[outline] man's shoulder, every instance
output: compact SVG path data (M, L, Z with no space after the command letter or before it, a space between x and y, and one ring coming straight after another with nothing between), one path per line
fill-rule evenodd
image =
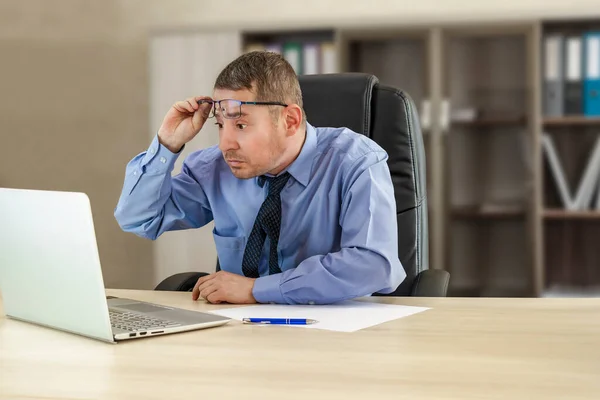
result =
M329 156L351 164L358 160L374 155L378 158L387 158L387 153L381 146L371 139L348 128L344 127L337 128L325 127L315 127L317 138L317 148L320 154Z

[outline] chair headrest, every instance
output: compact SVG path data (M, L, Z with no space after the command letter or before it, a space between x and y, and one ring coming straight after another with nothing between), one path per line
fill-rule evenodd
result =
M302 92L304 107L308 122L315 126L324 127L346 127L358 133L370 136L371 128L371 100L374 88L379 80L373 75L358 73L340 73L338 74L304 75L298 76Z

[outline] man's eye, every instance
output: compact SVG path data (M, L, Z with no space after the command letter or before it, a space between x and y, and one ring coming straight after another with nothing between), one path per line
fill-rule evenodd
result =
M217 122L214 124L217 125L220 130L221 128L222 130L223 126L221 123Z
M238 123L237 125L236 123L236 127L240 130L244 130L245 129L247 125L245 124Z

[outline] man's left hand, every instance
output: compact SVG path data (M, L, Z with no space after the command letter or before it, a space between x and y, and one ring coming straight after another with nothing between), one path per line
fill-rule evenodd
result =
M193 300L197 300L201 297L214 304L225 302L236 304L248 304L257 303L252 294L255 279L246 277L232 273L223 271L219 271L210 275L199 278L193 290L192 296Z

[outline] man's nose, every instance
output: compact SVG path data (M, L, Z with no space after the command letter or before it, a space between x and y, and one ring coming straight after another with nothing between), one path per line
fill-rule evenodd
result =
M222 152L226 152L231 150L235 150L239 149L239 145L237 141L234 129L232 125L226 122L222 125L224 126L219 131L219 148Z

